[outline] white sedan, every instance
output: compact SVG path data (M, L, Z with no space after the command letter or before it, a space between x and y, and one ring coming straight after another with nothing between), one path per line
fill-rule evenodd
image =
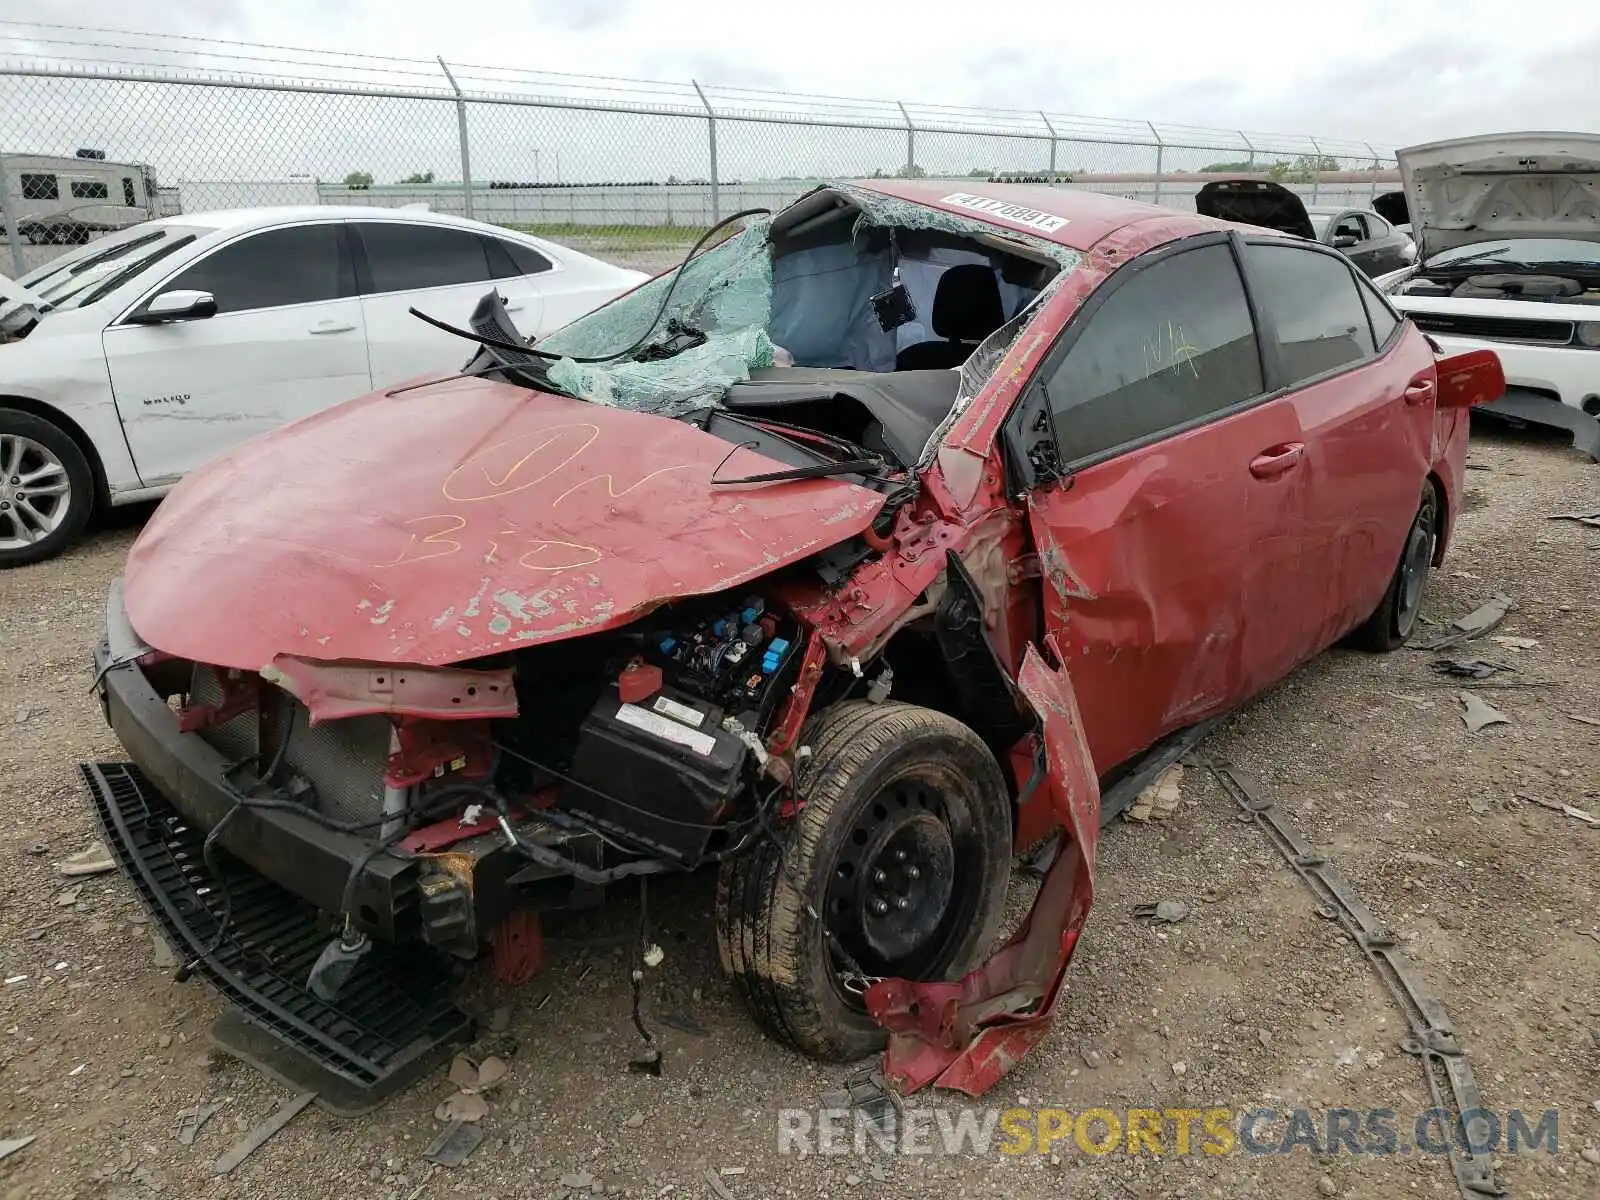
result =
M244 439L361 394L429 372L458 369L471 347L409 314L411 306L452 325L465 326L478 299L497 289L522 334L539 337L639 284L646 276L507 229L420 210L307 206L189 214L146 223L75 249L13 282L0 278L0 568L56 555L80 533L94 507L157 498L202 462Z

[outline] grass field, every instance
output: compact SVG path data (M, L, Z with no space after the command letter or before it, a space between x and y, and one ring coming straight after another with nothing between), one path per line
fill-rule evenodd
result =
M603 225L551 223L547 224L511 224L506 227L564 244L599 250L632 250L656 248L689 247L707 230L704 226L631 225Z

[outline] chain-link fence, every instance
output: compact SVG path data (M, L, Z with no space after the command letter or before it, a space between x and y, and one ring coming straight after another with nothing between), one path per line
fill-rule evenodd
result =
M18 275L68 247L155 216L228 208L292 204L418 205L526 230L629 265L664 267L720 216L748 207L780 207L825 178L873 176L1032 181L1087 188L1185 209L1204 182L1227 174L1279 179L1315 202L1362 205L1394 183L1393 162L1368 143L1013 111L787 94L690 83L649 83L82 28L0 21L0 202L4 208L0 271Z

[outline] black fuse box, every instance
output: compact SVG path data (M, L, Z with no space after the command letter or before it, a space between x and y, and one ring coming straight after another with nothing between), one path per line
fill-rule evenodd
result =
M720 726L722 710L668 686L637 704L623 704L612 685L583 721L569 772L576 783L563 786L561 807L586 818L621 840L687 864L701 859L711 838L710 814L739 794L748 746Z

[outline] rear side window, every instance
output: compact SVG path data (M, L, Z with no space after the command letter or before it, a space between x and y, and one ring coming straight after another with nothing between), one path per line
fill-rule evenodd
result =
M1375 345L1380 349L1386 345L1400 324L1399 320L1374 287L1364 282L1358 282L1358 290L1370 321Z
M109 190L106 182L92 181L75 181L70 184L72 198L89 200L98 199L109 199Z
M422 289L448 285L485 282L492 278L483 239L468 230L390 222L358 222L356 226L365 247L368 277L362 290L376 293Z
M1258 347L1249 309L1231 250L1220 243L1181 252L1139 269L1109 295L1056 366L1048 370L1044 382L1063 461L1069 464L1194 423L1256 397L1264 391Z
M336 221L270 230L248 236L219 250L185 270L161 290L198 290L214 295L220 314L332 300L355 295L354 274L342 225Z
M57 178L54 174L22 173L19 178L24 200L59 200L59 190Z
M492 273L494 278L505 278L536 274L551 270L552 265L549 260L537 251L517 243L485 236L484 240Z
M1371 325L1350 266L1340 256L1290 245L1246 244L1243 257L1257 308L1262 313L1267 346L1269 363L1276 361L1279 376L1272 381L1275 387L1287 387L1373 356L1375 349Z

